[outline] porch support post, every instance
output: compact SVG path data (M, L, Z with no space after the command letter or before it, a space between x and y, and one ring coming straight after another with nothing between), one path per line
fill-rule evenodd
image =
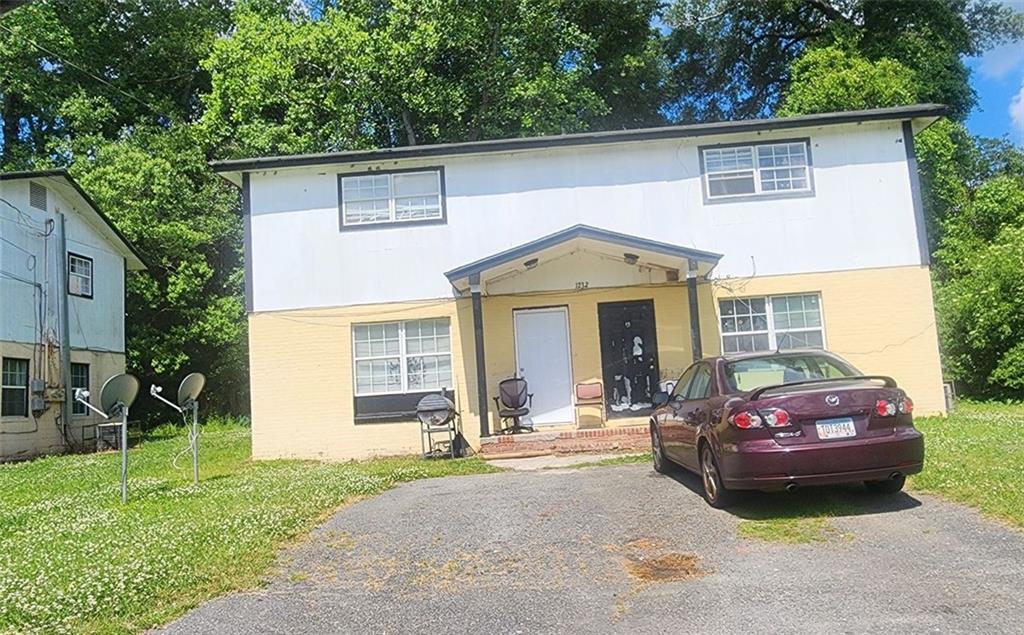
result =
M479 274L470 277L470 289L471 293L474 328L478 398L480 433L481 438L490 436L490 428L488 410L487 385L484 344L484 338L481 291Z
M693 361L697 361L703 357L702 350L698 295L697 290L698 261L689 258L686 280L687 280L687 291L689 310L689 316L693 357Z

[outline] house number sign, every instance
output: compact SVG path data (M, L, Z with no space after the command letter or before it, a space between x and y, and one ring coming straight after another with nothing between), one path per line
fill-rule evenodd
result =
M589 281L577 281L575 284L575 289L578 290L583 290L588 288L589 286Z

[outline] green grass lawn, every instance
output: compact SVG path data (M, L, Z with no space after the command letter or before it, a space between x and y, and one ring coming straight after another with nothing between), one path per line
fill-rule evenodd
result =
M190 456L181 455L176 469L171 462L188 445L182 431L149 436L141 447L130 452L130 502L122 507L119 498L119 454L53 457L20 464L0 465L0 632L133 632L168 621L201 602L222 593L259 584L273 564L278 549L291 538L308 530L329 513L353 498L380 493L398 482L437 476L496 471L480 460L426 461L409 458L337 464L292 461L250 462L250 430L234 424L206 425L201 440L201 484L192 486Z
M960 403L948 418L922 418L915 423L926 436L926 465L923 472L911 478L911 489L939 494L947 498L973 506L985 513L1024 529L1024 405Z
M963 402L947 417L918 418L915 423L926 436L926 462L924 471L909 480L907 489L910 496L919 491L936 494L975 507L985 514L1024 529L1024 405L986 404ZM802 543L828 540L835 537L856 538L838 532L830 519L839 516L850 516L869 512L875 502L870 494L849 488L817 488L792 494L758 495L749 497L732 511L744 519L737 528L743 537L776 542Z

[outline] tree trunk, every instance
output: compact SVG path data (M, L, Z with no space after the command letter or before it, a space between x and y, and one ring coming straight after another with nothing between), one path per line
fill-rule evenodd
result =
M407 108L403 108L401 114L403 123L407 136L408 145L413 146L417 145L417 141L415 131L413 126L411 114Z
M2 145L0 145L0 168L8 168L17 167L12 165L19 136L19 127L21 107L21 100L19 94L9 92L3 95L3 106L0 110L0 118L2 118Z

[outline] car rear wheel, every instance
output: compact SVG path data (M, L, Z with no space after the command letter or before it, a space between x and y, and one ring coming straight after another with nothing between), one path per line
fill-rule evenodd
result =
M668 474L672 472L674 466L669 459L665 456L658 432L652 424L651 429L652 457L654 470L661 474Z
M903 474L897 477L878 481L866 481L865 484L869 492L877 494L894 494L899 492L904 488L906 478Z
M733 493L724 487L718 465L709 444L703 444L700 454L700 473L703 486L703 496L707 503L713 507L721 509L731 504L734 498Z

